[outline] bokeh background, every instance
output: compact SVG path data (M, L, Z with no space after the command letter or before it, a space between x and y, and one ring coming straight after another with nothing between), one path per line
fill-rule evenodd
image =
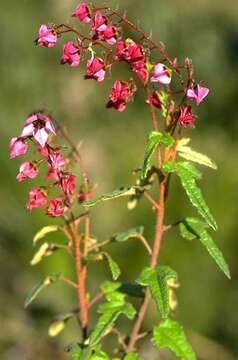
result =
M60 46L52 50L34 47L33 42L40 24L50 22L58 23L68 21L68 16L79 2L72 0L13 0L1 1L0 24L1 34L0 79L0 141L1 145L0 158L1 171L0 206L0 358L4 360L19 360L66 359L63 349L65 345L80 338L77 324L69 323L66 329L55 339L50 339L47 333L48 326L54 315L77 307L76 294L62 285L57 285L42 294L28 310L23 309L24 300L30 288L48 273L59 271L74 276L74 272L70 259L61 254L55 254L35 268L31 268L29 263L33 254L32 237L43 225L57 223L48 219L39 211L35 211L30 215L24 207L30 183L18 184L15 179L20 160L10 161L8 150L9 139L19 133L25 118L33 109L48 108L58 120L65 123L76 141L83 141L82 151L92 178L98 185L98 193L111 190L122 185L132 185L135 180L131 170L141 164L146 139L150 126L150 119L143 98L139 96L123 115L111 110L105 110L104 104L113 80L108 78L102 85L83 80L82 70L59 66ZM173 232L164 240L160 261L178 270L181 286L177 293L179 302L177 317L184 325L200 360L233 360L238 358L238 249L237 238L238 194L237 190L238 178L237 162L238 144L237 140L238 120L237 110L238 92L238 2L233 0L210 0L120 0L107 2L110 6L119 5L134 20L142 19L141 23L147 31L153 30L153 37L166 43L169 54L182 60L187 56L193 59L197 80L204 80L211 90L208 99L197 111L198 118L196 130L188 130L187 135L193 137L195 148L208 154L217 161L219 172L204 169L204 178L200 185L219 225L219 230L213 237L223 251L231 269L232 278L229 282L217 268L199 242L188 243ZM154 217L148 204L143 200L135 211L127 212L126 201L118 201L95 208L93 230L102 240L115 232L139 225L146 226L146 236L151 242L154 228ZM134 280L147 259L140 245L132 242L123 247L111 247L111 252L123 270L122 280ZM178 182L174 181L168 204L167 222L174 221L184 215L194 214ZM92 266L93 277L89 282L90 288L95 288L109 273L105 265ZM148 359L175 359L167 352L155 353L144 343L143 350ZM156 316L152 307L146 325ZM122 68L120 75L125 81L128 76ZM97 5L104 5L103 1L96 1Z

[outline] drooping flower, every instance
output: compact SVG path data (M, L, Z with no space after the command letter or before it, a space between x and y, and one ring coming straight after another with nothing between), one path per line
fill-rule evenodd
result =
M75 176L73 175L65 175L60 179L60 183L59 185L61 189L65 194L69 196L74 194L75 188Z
M57 40L57 36L54 30L55 29L50 28L48 28L45 24L41 25L39 29L39 33L38 37L36 41L37 45L41 45L49 48L53 48L56 44Z
M18 156L24 155L27 152L29 145L25 143L23 139L20 137L15 137L11 139L10 144L10 159L12 159Z
M144 58L143 50L141 45L134 42L133 40L129 39L125 41L121 40L120 39L117 43L117 52L116 56L120 59L118 60L124 60L130 62L135 62L141 60L145 59Z
M47 147L41 147L41 145L37 144L37 151L39 154L40 155L43 157L48 158L49 154L49 151Z
M144 60L140 60L133 63L132 69L138 76L142 81L145 84L148 80L149 74L147 69L146 64Z
M75 67L79 65L80 63L80 51L78 47L71 41L67 42L68 43L63 44L63 54L61 60L61 64L65 64L68 63L71 67Z
M23 162L20 166L20 170L18 176L17 174L17 179L19 182L23 181L27 179L33 179L38 175L38 171L36 167L30 162Z
M109 100L107 104L108 109L109 108L114 108L119 111L122 112L126 109L126 105L128 101L132 98L133 94L132 90L130 88L128 83L123 81L116 80L114 83L113 87L109 96Z
M76 17L77 18L82 22L86 23L90 23L91 21L91 17L88 5L87 3L83 2L78 5L72 15L72 17Z
M188 89L187 92L187 98L192 101L195 101L198 106L205 98L208 94L209 93L209 89L205 87L203 87L198 84L192 89Z
M47 203L47 197L43 191L39 188L33 188L29 193L27 207L30 211L31 210L34 208L40 208L46 205Z
M155 65L154 64L153 74L151 78L151 82L158 82L164 84L170 84L171 80L171 70L167 68L164 64L160 63L159 63Z
M105 65L102 59L98 58L96 58L88 60L87 65L87 71L85 77L87 79L94 79L99 82L103 81L105 77Z
M191 106L185 106L180 108L180 111L178 120L181 127L186 128L195 124L196 118L192 113L191 110Z
M21 136L24 137L29 137L33 136L37 142L42 146L40 147L45 147L46 144L48 139L49 134L51 133L55 134L55 129L53 124L51 120L48 116L41 113L36 113L32 115L25 121L25 125L22 132Z
M65 209L64 201L62 197L60 196L57 197L49 202L49 205L46 211L46 214L51 217L59 217L63 216Z
M47 174L46 177L47 180L59 180L62 172L64 168L66 163L64 157L61 155L55 152L51 152L48 157L48 165L49 169Z
M156 107L160 109L162 108L162 104L158 93L157 91L154 91L152 95L146 102L147 104L151 104Z
M105 31L107 27L107 19L100 11L96 11L95 15L92 21L92 27L93 31L95 31L97 35L99 35Z
M111 24L107 25L105 30L99 33L99 39L106 41L108 44L112 45L116 44L117 38L117 31L114 25Z

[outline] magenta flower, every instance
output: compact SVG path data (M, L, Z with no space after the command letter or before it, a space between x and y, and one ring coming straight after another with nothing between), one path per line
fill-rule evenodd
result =
M191 110L191 106L185 106L180 108L180 111L178 120L181 127L186 128L195 124L196 117L192 114Z
M126 41L121 40L117 42L117 57L121 60L123 60L131 62L135 62L141 60L145 59L144 58L143 50L140 44L138 44L133 41L129 39Z
M15 137L11 139L10 144L10 159L12 159L18 156L24 155L27 152L29 145L25 143L23 139L20 137Z
M160 100L159 95L157 91L154 91L152 95L146 102L147 104L151 104L157 108L161 109L162 108L162 104Z
M116 44L117 38L117 32L115 26L114 26L111 24L110 24L106 27L105 31L101 32L99 36L100 39L105 40L108 44L112 45Z
M97 11L92 21L92 27L93 31L95 31L97 35L100 35L100 33L104 33L107 28L107 18L99 11Z
M77 18L82 22L87 23L91 22L91 18L89 8L87 4L88 3L83 2L78 5L72 15L72 17L76 17Z
M59 196L49 202L49 205L46 211L46 214L51 217L59 217L63 216L65 210L64 201L62 197Z
M87 72L85 78L88 79L94 79L99 82L103 81L105 77L105 65L103 61L99 58L96 58L88 60L87 65Z
M34 208L40 208L46 205L47 203L47 197L43 191L39 188L33 188L29 193L27 207L30 211L31 210Z
M49 167L59 172L63 170L65 166L66 163L65 160L63 156L55 152L51 152L49 155L48 162Z
M198 105L201 103L208 94L209 93L209 89L205 87L203 87L197 84L193 89L188 89L187 92L187 98L192 101L195 101L197 104Z
M107 104L108 109L109 108L114 108L120 112L122 112L126 109L126 105L127 103L131 98L133 94L127 82L116 80L114 83L113 87L109 96L109 100Z
M53 48L56 44L57 40L57 36L55 33L54 29L50 28L48 28L45 24L41 25L39 29L39 33L38 37L36 41L37 45L41 45L49 48Z
M68 63L71 67L75 67L79 65L80 63L80 51L78 47L74 45L75 44L71 41L67 42L68 43L63 44L63 54L61 60L61 64L65 64Z
M151 78L151 82L158 82L164 84L170 84L171 80L171 70L167 68L164 64L160 63L159 63L155 65L154 66L153 75Z
M19 182L23 181L27 179L33 179L38 175L38 171L36 167L32 163L28 162L24 162L20 165L20 169L19 173L16 178Z
M26 120L21 136L24 137L31 137L33 136L36 141L42 146L40 147L45 147L46 144L50 133L56 134L55 129L51 120L49 117L41 113L36 113L32 115Z
M60 187L63 192L68 196L73 195L73 194L75 190L75 176L71 175L67 175L63 177L62 177L60 181Z
M40 155L43 157L48 158L49 154L49 151L47 147L41 147L41 145L37 144L37 151L39 154Z
M140 60L133 63L132 69L138 76L142 81L145 84L148 80L149 74L147 69L146 64L144 60Z

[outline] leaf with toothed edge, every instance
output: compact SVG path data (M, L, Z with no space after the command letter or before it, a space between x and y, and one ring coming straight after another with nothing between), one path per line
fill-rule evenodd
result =
M112 258L108 253L105 252L101 253L105 256L107 260L112 274L113 280L117 280L119 277L121 273L121 271L118 265Z

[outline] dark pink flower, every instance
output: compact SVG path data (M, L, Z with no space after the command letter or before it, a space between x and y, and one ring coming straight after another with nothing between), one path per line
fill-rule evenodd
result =
M44 157L48 158L49 154L49 151L47 147L41 147L41 145L37 144L37 150L39 154L43 157Z
M26 120L21 136L24 137L29 137L33 136L37 142L42 146L40 147L45 147L46 144L48 139L49 134L51 133L55 134L55 129L51 120L49 117L41 113L36 113L32 115Z
M51 217L59 217L63 216L65 209L64 201L62 197L59 196L52 200L49 202L49 205L46 211L46 214Z
M21 137L15 137L11 139L10 144L10 158L12 159L18 156L23 155L27 152L28 148L28 143L27 145Z
M159 95L157 91L154 91L154 92L150 98L150 99L146 101L147 104L151 104L156 107L160 109L162 108L162 104L160 100Z
M126 41L121 40L117 42L117 52L116 56L121 60L124 60L130 62L135 62L141 60L145 59L144 58L143 50L141 45L136 43L130 39L129 39Z
M103 81L105 77L105 65L103 61L99 58L96 58L88 60L87 65L87 72L85 78L88 79L94 79L99 82Z
M109 96L109 100L106 107L110 108L112 107L121 112L122 112L126 109L126 105L128 101L132 98L133 93L129 86L130 85L126 82L116 80L114 83L113 87Z
M27 179L33 179L38 175L38 171L36 167L32 163L28 162L23 162L20 166L20 170L18 176L17 174L17 179L19 182L23 181Z
M76 17L77 18L81 21L85 23L89 23L91 20L91 18L89 8L87 3L83 2L78 5L72 15L72 17Z
M115 26L111 24L109 24L103 32L100 32L99 37L99 39L104 40L105 40L108 44L113 45L116 43L117 39L117 32Z
M47 203L47 197L44 193L40 188L33 188L30 192L29 194L27 206L28 209L31 210L34 208L40 208L46 205Z
M67 176L63 176L60 180L60 187L63 192L68 196L73 195L73 194L75 190L75 176L71 175L65 175Z
M197 104L198 105L201 103L208 94L209 93L209 89L205 87L199 86L201 85L197 85L192 89L188 89L187 92L187 98L192 101L195 101Z
M92 21L92 27L93 31L95 31L97 35L99 35L106 30L107 26L107 18L99 11L97 11Z
M191 106L185 106L180 108L180 111L178 120L181 127L186 128L190 126L194 125L196 118L192 113L191 110Z
M39 29L39 33L38 37L36 41L37 45L41 45L49 48L53 48L56 44L57 40L57 36L52 28L48 28L45 24L41 25Z
M64 157L60 154L55 152L51 152L49 155L48 159L48 163L49 167L56 171L60 172L61 171L64 169L66 163Z
M138 76L142 81L145 84L148 80L149 74L147 69L146 64L144 60L140 60L133 63L132 69Z
M61 60L61 64L65 64L68 63L71 67L75 67L79 65L80 63L80 51L78 47L74 45L75 44L71 41L67 42L68 43L63 44L63 54Z
M171 70L167 68L164 64L160 63L159 63L155 65L154 66L153 75L151 78L151 82L158 82L164 84L170 84L171 80Z

